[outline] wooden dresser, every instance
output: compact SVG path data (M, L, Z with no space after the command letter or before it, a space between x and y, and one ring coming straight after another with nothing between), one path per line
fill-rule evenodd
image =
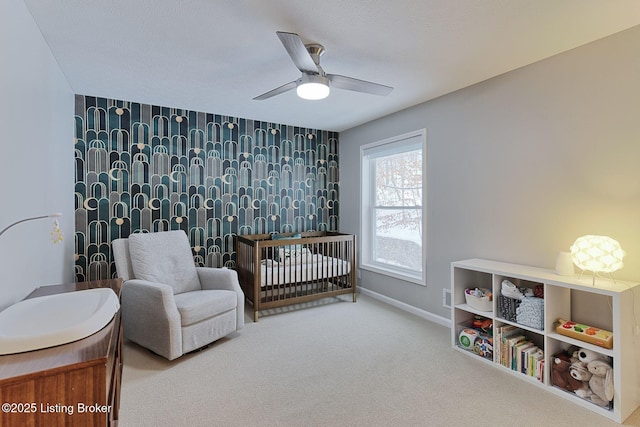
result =
M3 406L0 415L0 426L6 427L41 426L117 426L122 368L122 331L120 310L110 323L98 332L78 341L45 349L10 355L0 356L0 402ZM120 296L121 279L114 279L73 284L45 286L36 289L27 298L101 287L111 288Z

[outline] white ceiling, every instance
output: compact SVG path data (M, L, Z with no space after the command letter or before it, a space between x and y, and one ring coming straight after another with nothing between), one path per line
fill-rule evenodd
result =
M220 0L24 0L75 93L119 99L319 129L341 131L484 80L640 24L640 0ZM321 62L325 72L346 75L395 87L390 95L383 97L335 89L322 101L307 101L297 98L294 90L262 102L251 98L300 77L276 34L276 30L298 33L305 42L321 43L327 48Z

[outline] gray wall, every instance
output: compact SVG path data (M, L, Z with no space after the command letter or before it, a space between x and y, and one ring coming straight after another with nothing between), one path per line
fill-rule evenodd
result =
M0 237L0 309L23 298L39 285L73 282L73 189L73 93L22 0L3 0L0 4L0 57L4 59L0 76L0 122L1 136L0 174L1 190L0 229L20 219L56 212L65 214L59 220L66 240L56 246L50 241L51 220L40 220L17 225Z
M341 231L359 233L359 149L361 145L422 128L427 128L428 246L427 287L416 285L363 271L360 286L439 316L449 318L449 311L442 307L442 290L450 285L450 262L475 257L553 268L557 251L567 250L577 237L586 234L605 234L617 239L627 252L624 268L614 274L616 278L639 281L640 275L640 30L639 26L623 32L341 133Z

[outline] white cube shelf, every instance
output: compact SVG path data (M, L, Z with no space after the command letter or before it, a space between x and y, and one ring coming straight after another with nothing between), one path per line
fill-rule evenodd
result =
M640 286L636 283L630 283L597 277L594 286L591 275L577 276L560 276L551 270L480 259L470 259L451 263L451 315L452 323L451 343L454 348L470 356L511 373L524 380L538 385L555 394L617 422L621 423L640 406L640 373L638 359L640 352L640 332L636 315L640 316ZM613 362L614 397L611 408L602 407L581 398L574 394L553 386L550 373L554 355L572 346L586 348L611 357ZM506 325L516 325L530 341L544 351L544 373L540 379L509 369L496 360L498 343L494 341L493 355L483 357L462 347L459 343L459 331L466 325L473 321L476 316L491 320L491 335L496 336L498 329ZM501 284L505 278L520 287L542 286L544 293L544 326L541 330L501 317L498 304ZM613 332L613 348L609 349L559 334L555 330L555 322L560 318L577 322ZM490 311L480 311L466 304L465 288L491 288L494 302Z

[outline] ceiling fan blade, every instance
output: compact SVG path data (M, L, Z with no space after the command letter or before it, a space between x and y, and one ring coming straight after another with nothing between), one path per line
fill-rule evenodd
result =
M300 71L304 72L317 74L319 71L318 67L307 50L302 40L298 34L285 32L276 32L279 38L296 66Z
M393 89L393 87L344 76L332 74L327 74L326 76L330 81L332 87L371 94L385 96L389 94Z
M281 86L256 97L252 99L255 100L264 100L280 94L290 90L296 87L296 81L292 81Z

